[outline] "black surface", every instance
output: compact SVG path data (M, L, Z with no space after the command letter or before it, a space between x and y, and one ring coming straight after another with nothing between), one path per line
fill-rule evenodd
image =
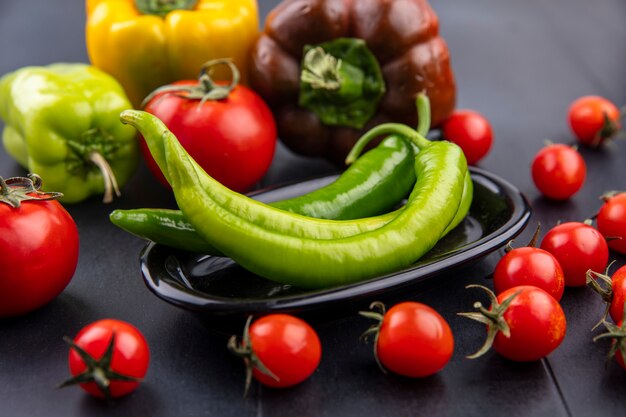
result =
M473 200L467 216L426 254L413 264L388 274L355 283L320 289L305 289L268 280L246 270L229 258L188 252L150 242L141 253L141 271L147 286L160 298L177 306L200 313L213 323L228 322L229 327L235 325L241 327L248 316L275 313L297 314L303 318L313 321L365 309L374 301L385 301L390 297L416 290L416 286L426 285L444 273L468 264L500 248L523 231L531 216L530 206L522 194L508 182L488 172L475 167L470 167L473 184ZM253 194L258 201L269 202L292 198L323 187L336 179L338 175L332 175L274 187Z
M401 296L430 304L449 321L457 342L452 362L438 375L422 380L409 380L380 373L372 358L371 347L360 343L357 336L371 323L356 316L316 324L324 349L320 367L308 381L293 389L278 391L254 385L247 399L242 398L244 365L225 350L226 337L209 329L199 318L159 300L143 286L137 259L144 243L109 224L107 214L115 208L173 206L173 201L143 166L124 190L124 197L105 207L96 198L68 208L80 228L81 248L78 270L70 285L55 301L40 310L18 318L0 320L0 416L278 416L494 416L498 415L521 416L623 416L626 410L623 392L626 375L615 363L603 366L607 343L592 343L590 330L602 310L600 299L586 289L567 289L561 301L569 324L564 343L544 361L517 365L491 353L475 361L463 358L481 345L485 329L455 315L471 308L475 293L464 290L466 283L490 284L488 278L500 254L494 254L471 266L440 277L433 286ZM432 0L440 19L441 29L449 45L458 84L459 106L477 109L491 119L495 132L494 149L480 166L512 182L527 195L535 210L529 227L518 240L526 243L537 221L548 228L560 220L582 220L599 209L598 196L607 189L626 189L626 143L622 139L599 151L581 150L590 170L584 189L569 202L557 204L542 199L532 184L529 172L530 160L547 139L571 144L572 140L565 119L568 104L582 94L601 94L621 105L626 103L626 3L622 0L473 0ZM58 390L54 387L68 375L63 335L74 336L83 325L105 317L121 318L139 327L151 345L152 362L144 383L131 395L110 405L93 399L78 389ZM65 61L86 61L83 32L84 14L82 2L74 0L32 1L0 1L0 75L25 65ZM335 169L323 161L299 158L279 147L276 158L262 185L332 173ZM0 175L7 177L25 173L0 150ZM263 16L276 1L261 1ZM624 264L624 257L611 254L618 260L614 268Z

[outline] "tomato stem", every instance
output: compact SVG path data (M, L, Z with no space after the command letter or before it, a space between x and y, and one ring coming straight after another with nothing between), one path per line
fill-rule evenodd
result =
M252 320L252 316L249 316L244 327L242 342L238 343L237 336L234 335L228 340L227 347L234 355L243 358L246 368L246 373L244 393L243 396L246 397L252 381L253 371L255 369L277 381L281 379L273 373L269 368L267 368L254 352L250 339L250 333L249 331Z
M95 358L85 350L69 338L65 336L63 339L81 358L86 366L85 371L61 383L57 388L62 388L73 385L89 383L95 383L108 402L112 400L110 384L113 380L128 382L141 382L139 378L126 375L113 371L111 364L115 345L116 335L114 331L104 353L100 359Z
M613 342L606 358L607 362L613 358L619 350L623 359L626 359L626 326L625 328L626 320L626 302L620 327L603 319L602 322L607 330L607 332L594 337L592 341L596 342L601 339L607 338L611 338Z
M377 322L373 324L360 336L360 339L367 343L371 335L374 335L374 355L376 363L383 373L388 374L387 370L383 365L379 358L378 351L378 340L381 328L386 312L386 308L385 304L379 301L374 301L369 305L370 310L378 310L378 312L374 311L360 311L359 314L364 317L372 319Z
M480 311L476 312L458 313L458 315L474 320L487 325L488 329L487 337L481 348L473 354L467 356L468 359L475 359L485 354L492 346L498 332L502 332L503 335L508 338L510 337L510 327L503 317L504 314L514 299L519 295L522 290L517 291L499 303L495 294L489 289L481 285L474 284L466 286L466 288L478 288L483 290L488 296L491 302L490 309L486 309L480 302L475 302L473 306Z
M0 177L0 203L4 203L14 208L19 208L22 201L39 200L47 200L56 199L62 196L62 193L54 192L44 192L40 191L43 182L39 176L31 173L27 177L13 177L6 179Z
M202 105L209 100L217 100L226 99L239 83L240 79L240 72L231 59L223 58L207 61L201 68L197 84L193 85L176 85L170 84L157 88L144 98L142 104L142 108L157 95L163 94L160 99L170 94L174 94L182 98L192 100L200 100L197 109L199 111ZM226 65L229 69L231 73L231 81L226 85L215 82L211 76L212 69L219 65Z

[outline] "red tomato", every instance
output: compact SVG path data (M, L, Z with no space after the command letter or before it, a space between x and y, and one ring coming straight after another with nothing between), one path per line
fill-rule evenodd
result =
M626 255L626 193L619 193L607 198L601 207L596 218L597 227L600 232L607 239L609 248Z
M468 164L475 164L481 159L488 154L493 142L493 134L491 126L489 122L484 116L477 112L472 110L455 110L452 115L443 122L442 127L443 138L457 144L463 151L466 157Z
M78 260L79 248L79 236L75 222L61 204L54 200L22 200L20 207L13 207L5 202L4 190L12 194L16 191L10 185L8 189L0 186L0 317L20 315L36 309L48 303L63 291L74 275Z
M558 301L560 300L564 291L564 273L557 259L551 254L543 249L532 247L520 247L512 250L505 254L497 264L494 273L494 290L497 295L508 289L522 285L530 285L538 287L546 291Z
M246 86L236 85L227 98L216 100L208 100L203 103L198 99L190 99L174 93L158 93L145 105L145 110L162 120L192 157L207 173L226 186L238 192L249 191L266 173L272 161L276 144L276 128L272 113L262 99ZM144 157L152 173L166 185L167 182L151 155L143 138L141 144ZM178 81L174 86L197 85L198 81Z
M609 255L607 243L598 230L586 224L578 222L569 222L560 224L549 230L542 240L540 247L549 252L559 261L564 273L566 286L586 286L586 272L590 269L594 271L604 271L608 263Z
M496 352L509 359L516 361L534 361L546 356L559 346L565 336L566 330L566 318L560 305L550 294L539 288L532 286L521 286L511 288L498 295L497 299L500 304L510 296L521 290L503 314L503 318L509 326L511 335L508 339L501 331L496 335L493 346Z
M570 126L578 141L585 145L595 147L601 145L604 141L613 137L620 128L620 119L621 115L619 109L611 102L603 97L595 96L583 96L574 101L570 106L568 112L568 121Z
M73 343L96 361L96 366L89 368L75 347L70 348L68 360L71 373L75 378L80 375L89 378L91 382L80 383L81 388L92 395L101 398L116 398L128 394L136 389L140 379L144 377L147 371L149 362L149 352L147 343L144 337L137 328L123 321L112 319L104 319L92 323L83 328L74 339ZM108 388L100 387L95 383L93 378L95 374L103 375L109 383ZM107 359L104 355L112 341L113 334L115 335L111 357ZM137 380L131 381L123 380L119 375ZM77 381L68 380L64 385L73 384Z
M452 356L454 348L454 340L452 332L446 320L432 308L424 304L415 302L403 302L394 306L384 314L377 340L376 353L381 364L387 369L395 373L410 377L424 377L439 372L448 363Z
M600 293L605 301L606 299L609 304L608 311L615 324L623 319L624 311L624 305L626 301L626 264L615 271L611 277L608 276L596 271L590 272L592 279L600 279L605 285L591 285L591 288Z
M549 198L556 200L564 200L569 198L579 191L582 187L584 183L586 175L586 165L584 160L580 154L573 148L562 144L553 144L545 147L538 152L533 160L531 168L532 178L536 186L542 194Z
M260 371L256 366L253 371L254 377L263 384L273 387L287 387L295 385L307 379L318 367L321 357L321 344L317 334L313 328L304 321L294 316L283 314L271 314L263 317L253 322L249 329L250 345L254 354L263 365L277 377L277 379Z

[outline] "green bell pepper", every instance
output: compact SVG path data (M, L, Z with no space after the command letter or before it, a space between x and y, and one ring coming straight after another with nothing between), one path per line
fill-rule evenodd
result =
M134 129L119 123L119 113L132 107L123 89L114 78L92 66L78 63L62 63L39 67L25 67L4 75L0 80L0 117L5 123L3 134L3 143L7 153L26 169L41 176L47 188L64 193L60 201L67 203L76 203L92 195L104 193L104 202L111 202L114 192L119 195L119 189L131 176L138 164L139 152Z

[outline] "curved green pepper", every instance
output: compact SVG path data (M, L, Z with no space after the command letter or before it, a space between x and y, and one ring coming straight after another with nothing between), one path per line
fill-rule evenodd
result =
M132 107L119 83L109 75L89 65L77 63L73 64L55 64L43 67L24 67L0 78L0 116L5 122L3 141L5 149L20 165L42 177L46 188L62 192L64 196L59 200L66 203L79 202L94 194L105 194L104 202L111 201L114 192L119 194L119 186L123 185L135 170L139 157L138 146L133 129L119 124L119 115L121 111Z
M146 113L135 111L124 111L121 120L135 126L144 136L156 161L162 162L180 208L201 236L245 268L269 279L303 287L319 288L354 282L397 270L414 262L434 246L456 216L461 202L468 165L459 147L449 142L430 142L413 130L410 138L421 148L415 159L417 181L408 202L391 221L376 229L362 232L345 237L337 234L335 226L344 222L311 218L285 212L229 190L209 176L192 160L174 136L162 124L155 129L158 120ZM302 235L293 234L294 229ZM358 228L359 221L353 221ZM308 237L301 237L305 231ZM365 223L371 219L361 219Z

